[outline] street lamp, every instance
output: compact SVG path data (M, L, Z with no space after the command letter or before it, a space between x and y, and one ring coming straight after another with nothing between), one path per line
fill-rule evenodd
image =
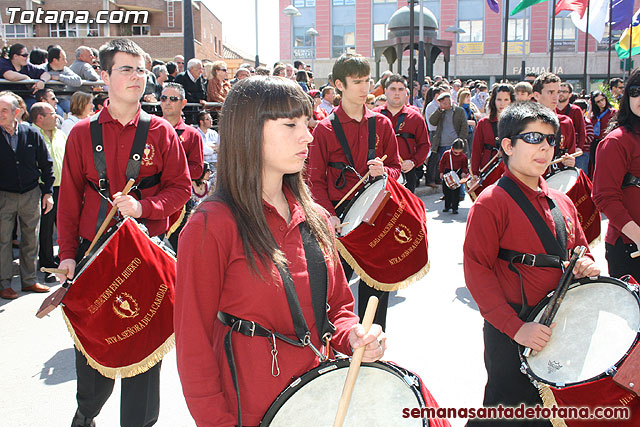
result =
M316 37L319 35L318 31L314 28L313 27L306 30L306 35L312 38L312 47L313 51L312 64L312 72L315 72L315 60L316 56L315 41Z
M283 13L287 16L291 18L291 30L290 37L291 59L293 62L293 45L294 47L293 38L293 18L297 16L301 16L302 15L298 9L290 3L283 11Z
M457 79L457 52L458 34L462 34L467 32L463 29L452 25L444 31L455 34L454 53L454 79Z

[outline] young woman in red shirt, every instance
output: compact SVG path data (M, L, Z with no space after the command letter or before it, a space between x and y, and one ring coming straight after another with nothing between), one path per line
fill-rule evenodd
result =
M339 260L327 212L313 201L301 175L312 139L307 124L313 113L311 102L296 82L276 77L254 77L237 83L228 94L221 113L217 188L213 196L198 207L181 234L177 272L175 322L178 368L187 404L198 426L257 426L272 402L291 381L318 365L319 359L313 349L324 352L327 343L318 332L328 324L331 335L330 346L343 353L352 354L352 348L366 346L364 361L375 361L383 355L386 344L381 328L375 324L366 335L353 311L354 301ZM318 311L316 294L323 291L325 300ZM307 344L299 336L300 311ZM299 311L294 310L297 300Z

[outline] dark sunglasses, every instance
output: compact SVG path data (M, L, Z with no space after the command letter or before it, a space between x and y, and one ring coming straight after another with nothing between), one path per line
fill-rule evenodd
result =
M222 68L218 70L220 71L227 72L227 69L226 68L222 69Z
M23 57L25 58L29 57L29 53L25 53L23 54L18 54L18 55Z
M640 96L640 86L634 85L633 85L629 87L628 92L629 96L633 98L633 97L637 97Z
M529 144L536 144L534 145L540 144L546 139L550 146L555 146L556 142L556 134L545 134L538 132L528 132L511 136L511 140L512 139L518 138Z
M160 97L160 101L163 102L169 100L172 102L178 102L181 98L177 96L169 96L163 95Z

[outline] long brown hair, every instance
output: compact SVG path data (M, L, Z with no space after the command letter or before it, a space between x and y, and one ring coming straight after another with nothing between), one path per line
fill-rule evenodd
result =
M270 261L283 266L287 261L282 251L278 249L275 241L269 230L264 212L262 196L263 143L263 130L265 121L285 118L312 117L313 109L308 97L297 83L288 79L269 76L254 76L240 81L233 86L224 102L219 123L220 149L217 167L217 185L211 199L224 202L230 209L236 222L243 244L245 255L253 270L260 276L253 253L254 250L262 264L266 267ZM289 188L305 213L307 223L326 253L334 253L333 239L327 223L318 210L304 181L302 172L284 175L283 184Z

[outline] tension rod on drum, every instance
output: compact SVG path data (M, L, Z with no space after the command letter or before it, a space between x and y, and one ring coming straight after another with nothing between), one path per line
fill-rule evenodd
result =
M370 173L368 170L367 172L345 195L337 204L335 207L336 210L359 186L369 177ZM386 153L380 160L384 162L384 161L387 157Z

